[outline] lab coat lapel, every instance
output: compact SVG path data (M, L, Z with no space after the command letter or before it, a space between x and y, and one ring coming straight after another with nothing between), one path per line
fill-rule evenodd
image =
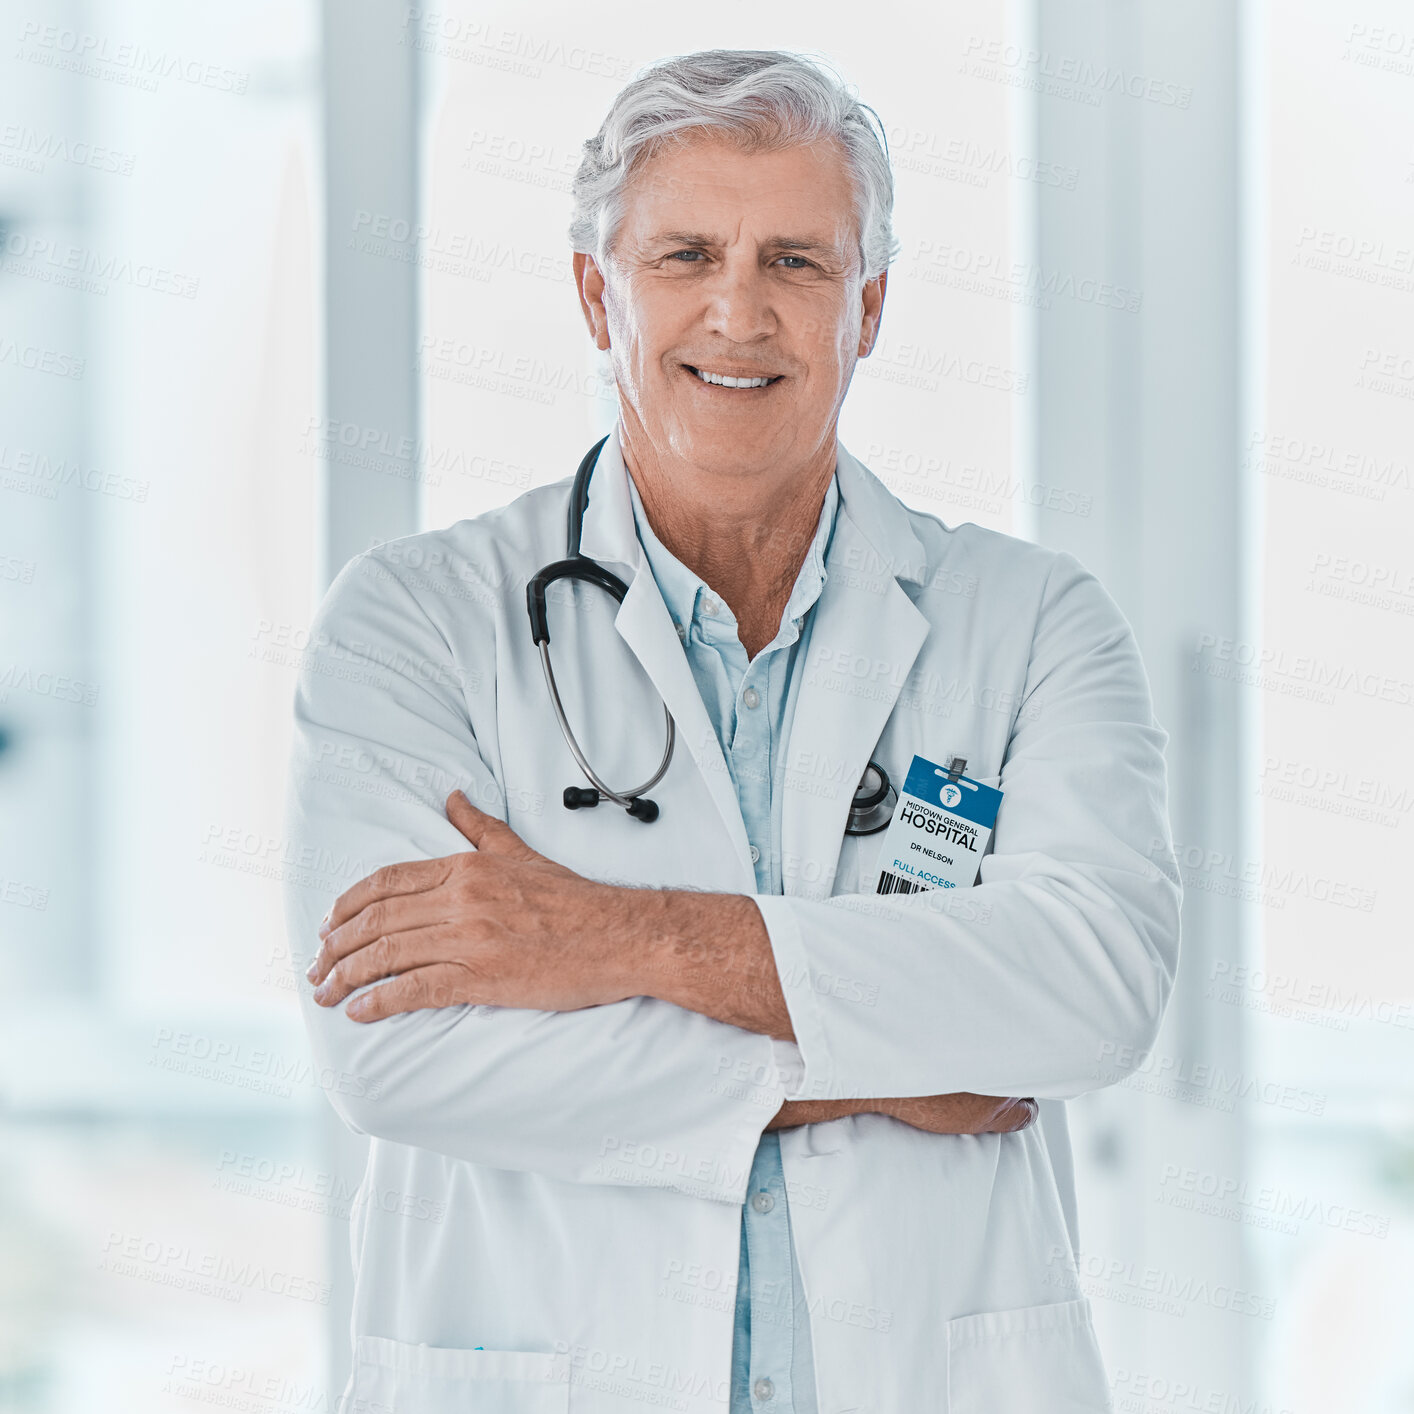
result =
M842 498L827 559L826 583L814 610L815 616L788 735L782 818L784 893L830 896L852 799L931 625L898 582L901 578L920 585L926 576L925 551L910 523L907 509L841 445L838 449L837 476ZM833 783L833 791L820 789L823 781Z
M741 866L743 892L756 892L755 871L741 809L722 749L673 623L637 536L617 426L602 449L590 483L590 495L581 530L581 553L619 571L630 587L614 618L615 627L649 677L673 717L676 731L675 751L686 749L701 772ZM675 767L670 765L667 780L671 780ZM672 806L663 804L665 817Z
M902 579L921 585L926 575L925 552L904 507L873 474L838 443L837 476L841 499L827 563L826 584L813 611L815 619L787 740L782 807L782 856L798 865L782 868L785 893L830 892L852 798L931 625L898 583ZM755 892L756 884L743 817L728 767L682 646L637 537L617 426L605 444L594 472L581 535L581 553L627 572L629 588L613 622L675 718L678 745L686 748L702 774L741 865L744 892ZM850 670L830 672L830 663L862 661L882 667L863 684ZM822 794L817 787L822 774L837 784L833 794Z

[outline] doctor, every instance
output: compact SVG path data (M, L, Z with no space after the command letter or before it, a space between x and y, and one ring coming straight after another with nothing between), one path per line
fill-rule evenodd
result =
M773 1414L1051 1414L1108 1409L1108 1384L1074 1266L1075 1208L1063 1100L1120 1079L1153 1041L1175 974L1180 893L1165 813L1164 745L1130 627L1098 582L1069 555L907 509L837 441L837 418L854 369L878 336L893 242L888 161L862 109L829 74L788 53L712 51L654 65L617 97L575 180L574 271L590 335L612 357L621 415L593 466L579 550L627 581L622 604L594 584L551 586L549 650L566 719L600 780L627 789L662 760L665 704L677 737L649 822L611 800L567 810L564 787L586 783L561 730L526 614L526 581L564 555L569 478L450 528L377 546L346 565L321 605L298 690L289 831L316 866L286 887L294 954L310 959L303 1011L333 1107L372 1144L352 1228L356 1278L350 1407L407 1411L757 1411ZM901 789L912 765L963 759L969 780L1002 798L973 886L879 894L880 833L851 833L851 805L872 761Z

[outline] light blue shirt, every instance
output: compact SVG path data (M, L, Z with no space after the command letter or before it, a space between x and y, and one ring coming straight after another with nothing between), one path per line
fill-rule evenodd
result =
M630 472L629 486L637 530L652 572L675 624L731 774L746 827L759 893L782 894L781 835L781 786L785 769L785 746L814 619L810 611L819 598L826 578L825 562L840 500L836 475L829 482L815 536L797 577L775 638L749 662L734 615L726 603L664 546L652 530ZM732 1361L730 1414L818 1414L807 1309L794 1248L777 1132L764 1132L756 1151L743 1207Z

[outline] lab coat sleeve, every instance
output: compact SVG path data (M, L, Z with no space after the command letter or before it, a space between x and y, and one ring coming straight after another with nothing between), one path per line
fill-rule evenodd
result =
M1181 890L1167 815L1164 752L1168 734L1153 719L1148 683L1131 629L1107 592L1071 555L1060 553L1051 566L1036 612L1029 664L1001 770L1003 803L976 885L907 895L841 894L828 899L758 897L805 1069L800 1097L906 1096L956 1092L1065 1099L1119 1080L1142 1061L1158 1030L1177 967ZM860 979L854 988L831 988L830 977Z
M645 997L566 1013L472 1005L420 1010L364 1024L314 1002L304 971L318 950L317 927L338 895L383 864L444 856L473 848L445 817L445 796L460 787L480 809L506 819L504 795L473 737L467 691L494 692L494 642L479 666L456 665L446 641L400 576L374 550L356 558L339 574L317 613L298 681L286 822L295 857L309 866L285 882L285 907L302 1013L327 1097L351 1130L494 1167L535 1172L571 1182L668 1188L739 1204L762 1130L801 1073L796 1047Z

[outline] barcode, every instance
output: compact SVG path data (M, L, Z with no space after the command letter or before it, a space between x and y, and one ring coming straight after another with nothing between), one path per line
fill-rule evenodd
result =
M900 893L910 893L923 891L927 886L888 872L883 870L880 875L876 893L882 895Z

